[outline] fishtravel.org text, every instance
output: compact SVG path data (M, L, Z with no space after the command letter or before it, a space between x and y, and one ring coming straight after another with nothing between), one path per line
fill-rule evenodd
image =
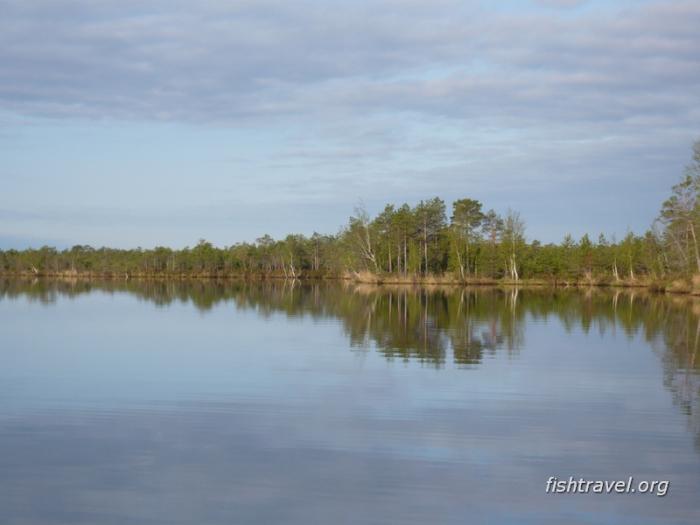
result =
M582 478L576 479L572 476L567 479L560 479L554 476L551 476L547 479L545 493L564 494L593 493L596 494L609 494L613 493L624 494L640 493L645 494L654 494L657 496L662 497L667 494L670 484L668 480L662 481L656 480L652 481L642 480L636 483L631 475L627 480L599 481L586 480Z

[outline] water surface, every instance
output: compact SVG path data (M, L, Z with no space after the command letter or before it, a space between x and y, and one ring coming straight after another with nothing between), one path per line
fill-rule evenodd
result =
M634 291L383 288L330 284L211 282L57 282L0 280L0 524L246 524L250 523L423 524L695 524L700 522L700 304L689 298L671 298ZM544 494L549 476L595 480L671 480L668 494Z

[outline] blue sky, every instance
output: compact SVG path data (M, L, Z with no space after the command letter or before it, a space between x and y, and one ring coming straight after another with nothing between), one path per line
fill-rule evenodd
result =
M700 3L693 1L592 1L558 0L483 2L439 0L303 2L254 1L0 0L0 248L40 245L186 246L204 237L221 246L269 234L336 232L361 200L372 214L389 202L400 204L438 195L447 201L470 196L503 213L509 207L522 212L529 240L559 241L566 233L624 235L627 230L645 231L690 158L690 147L700 136Z

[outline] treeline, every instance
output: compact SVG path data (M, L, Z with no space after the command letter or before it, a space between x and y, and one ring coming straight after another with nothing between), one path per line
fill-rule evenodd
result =
M364 209L357 209L346 225L336 235L292 235L276 240L266 234L252 243L239 243L219 249L203 239L194 247L175 250L165 247L122 250L78 245L66 250L44 247L37 249L0 251L0 272L8 274L63 275L81 274L121 276L274 276L286 278L340 276L401 282L439 277L456 281L544 279L571 282L636 282L642 279L653 280L700 273L700 249L698 242L700 219L700 144L699 140L693 147L693 159L681 181L676 185L650 230L639 236L631 232L619 241L601 234L596 239L586 235L577 240L568 235L558 244L526 240L525 223L517 212L509 210L503 215L486 208L477 200L466 198L453 202L449 213L443 200L437 197L421 201L416 205L387 205L376 217L370 217Z
M459 280L544 278L564 281L595 278L633 279L641 275L662 275L666 268L660 255L662 250L657 238L651 234L641 237L629 234L619 243L611 242L601 235L594 243L587 235L575 242L569 235L560 245L525 241L523 222L516 213L510 212L503 218L492 211L483 214L477 201L464 199L454 203L455 212L449 222L445 219L445 204L436 198L411 207L404 205L397 209L390 205L378 216L370 221L362 211L351 218L347 227L336 235L290 235L280 241L265 236L252 243L241 243L219 249L203 239L196 246L177 250L164 247L124 250L77 245L65 250L45 247L20 251L12 250L0 252L0 270L13 274L62 275L85 274L111 276L188 275L214 277L237 275L274 276L287 278L337 276L368 278L372 276L408 280L437 275Z

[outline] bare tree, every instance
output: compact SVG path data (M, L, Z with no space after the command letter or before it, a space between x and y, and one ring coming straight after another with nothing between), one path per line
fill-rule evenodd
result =
M361 204L355 208L355 215L350 218L350 226L349 230L362 259L371 266L374 271L378 272L378 265L375 253L373 249L369 215Z
M517 257L520 250L525 241L524 235L525 229L525 223L521 218L519 213L509 209L504 220L502 239L504 247L506 250L506 266L507 272L512 280L518 282L519 277Z

